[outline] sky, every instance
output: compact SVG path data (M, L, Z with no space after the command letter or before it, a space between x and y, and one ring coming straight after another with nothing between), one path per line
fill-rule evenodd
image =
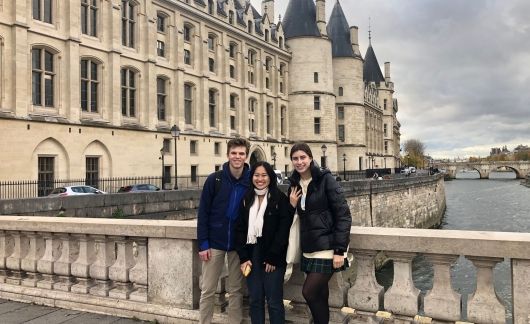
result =
M521 0L341 0L341 4L350 25L358 26L361 51L364 56L368 43L368 27L370 22L372 33L372 45L381 66L387 61L391 62L391 75L399 105L398 118L401 124L402 143L408 139L417 139L426 144L426 153L435 158L447 158L477 156L488 156L491 148L506 146L511 150L519 144L530 145L530 21L527 17L530 13L530 0ZM276 0L275 15L284 14L289 0ZM336 0L326 0L326 13L328 18ZM261 0L251 0L254 6L261 12Z

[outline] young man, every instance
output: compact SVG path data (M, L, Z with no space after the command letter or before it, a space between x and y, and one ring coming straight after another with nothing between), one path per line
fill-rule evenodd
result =
M249 167L245 162L249 153L250 145L248 141L242 138L237 138L229 141L227 147L228 162L224 164L221 174L213 173L207 179L203 187L198 214L197 235L199 247L199 256L202 261L202 277L200 307L200 324L210 324L213 316L214 298L220 275L224 265L225 255L228 260L228 272L227 291L229 295L228 317L231 324L239 324L242 320L242 296L241 287L243 279L240 269L240 262L237 253L234 249L234 229L236 220L239 214L239 205L250 185L249 172Z

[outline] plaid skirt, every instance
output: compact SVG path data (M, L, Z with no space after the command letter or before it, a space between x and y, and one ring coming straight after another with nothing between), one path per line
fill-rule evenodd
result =
M333 259L309 258L305 258L303 255L301 258L301 271L308 273L312 272L329 274L331 273L343 271L350 266L347 258L344 259L344 263L342 267L335 269L333 267Z

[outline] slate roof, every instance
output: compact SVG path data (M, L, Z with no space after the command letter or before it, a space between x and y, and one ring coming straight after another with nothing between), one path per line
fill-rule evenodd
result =
M363 66L363 78L364 82L374 82L379 83L385 81L378 62L374 51L371 44L370 44L368 48L365 56L365 60Z
M335 4L328 23L327 28L327 33L332 41L332 53L333 57L354 57L355 55L352 48L350 36L350 31L348 22L345 16L341 6L338 0L337 0Z
M316 8L313 0L290 0L282 22L284 30L285 39L301 36L312 36L321 37L320 32L317 26L316 19Z

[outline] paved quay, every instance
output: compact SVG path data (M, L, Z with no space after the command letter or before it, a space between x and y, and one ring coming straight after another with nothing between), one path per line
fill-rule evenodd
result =
M126 318L114 317L100 314L88 313L80 311L71 310L24 303L0 299L0 324L59 324L57 323L65 324L134 324L151 323L143 321Z

